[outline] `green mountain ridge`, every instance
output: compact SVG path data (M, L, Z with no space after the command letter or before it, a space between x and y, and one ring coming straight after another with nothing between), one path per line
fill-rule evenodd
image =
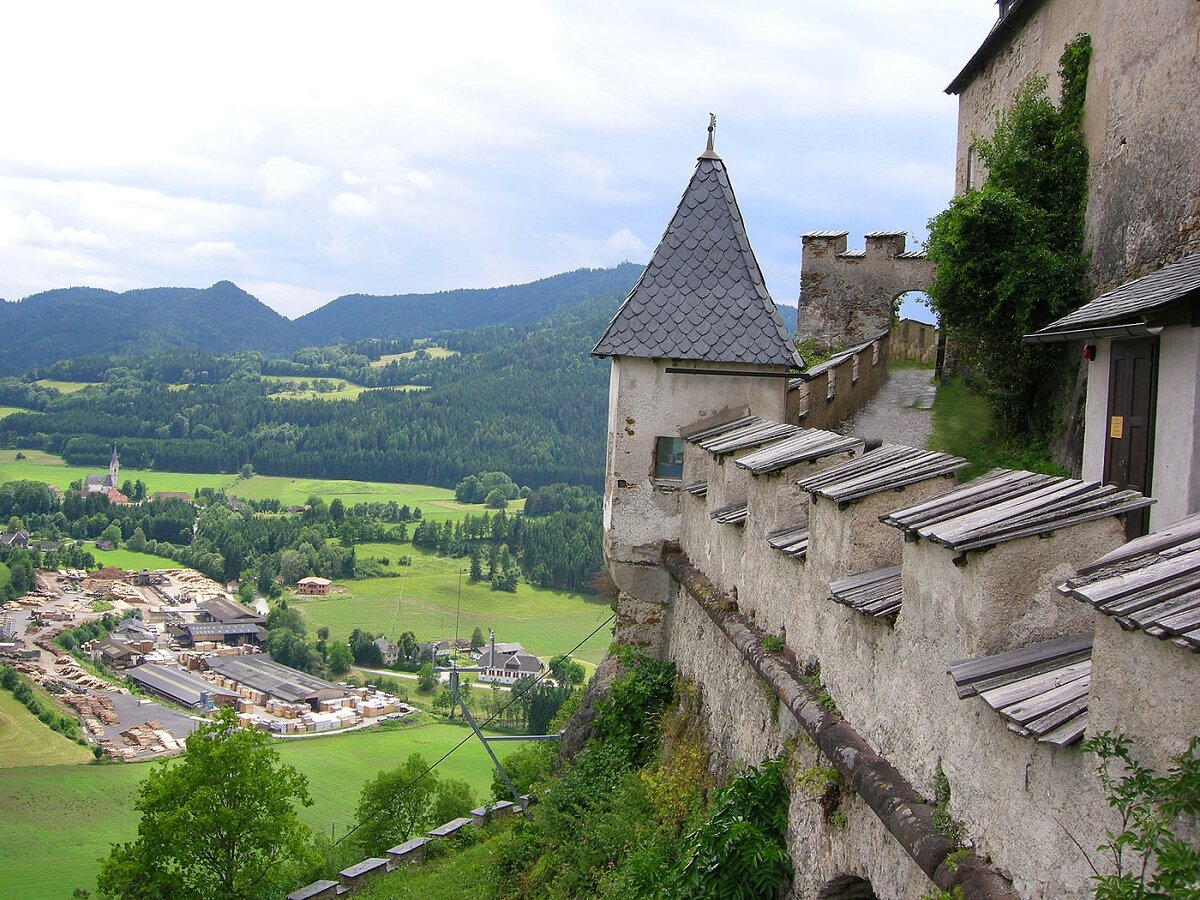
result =
M17 374L61 360L85 356L124 355L181 348L219 354L251 349L269 356L284 356L299 348L367 338L401 340L486 326L532 324L564 308L596 297L628 292L641 268L629 262L610 269L582 269L519 285L485 289L467 289L425 294L379 296L347 294L296 320L287 319L230 281L221 281L205 289L164 287L118 292L86 287L63 288L36 294L16 302L0 302L0 375Z

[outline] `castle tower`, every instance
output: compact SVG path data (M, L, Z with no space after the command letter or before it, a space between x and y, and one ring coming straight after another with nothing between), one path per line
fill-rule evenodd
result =
M108 468L108 475L111 488L118 486L119 464L116 446L114 444Z
M604 511L604 552L608 568L621 593L618 615L618 638L653 649L654 639L637 639L622 623L660 619L669 597L669 578L659 564L663 543L678 540L683 460L682 434L697 427L751 414L782 422L785 412L787 376L803 365L769 295L748 238L723 160L713 151L711 124L708 145L650 262L592 352L611 361Z

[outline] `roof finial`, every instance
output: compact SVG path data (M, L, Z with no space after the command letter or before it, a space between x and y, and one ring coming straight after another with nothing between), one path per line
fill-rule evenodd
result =
M709 118L707 146L705 151L698 159L705 159L718 160L721 158L715 153L714 146L714 138L716 126L716 115L710 112Z

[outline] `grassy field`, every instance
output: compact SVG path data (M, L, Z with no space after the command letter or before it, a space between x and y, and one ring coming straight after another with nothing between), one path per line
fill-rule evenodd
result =
M42 766L83 763L94 758L89 750L53 731L39 720L7 690L0 689L0 769L28 766Z
M1065 475L1066 471L1050 459L1048 448L1043 445L1016 445L1009 439L998 439L995 434L992 413L987 400L971 390L958 378L950 383L939 386L933 409L933 430L927 442L927 448L957 455L969 460L971 465L957 472L958 482L968 481L995 467L1021 469L1053 475Z
M98 474L106 471L107 466L71 466L66 464L61 457L35 450L0 450L0 483L11 480L28 479L55 485L66 491L72 481L79 480L89 474ZM191 493L198 487L223 488L233 481L233 476L226 474L202 474L161 472L121 467L120 481L143 479L149 492L162 491L186 491ZM17 452L22 452L27 459L15 460Z
M371 363L371 367L382 367L393 361L410 359L414 358L418 350L414 350L403 353L384 355L378 360ZM459 355L459 352L436 346L422 348L432 360L443 359Z
M88 382L64 381L49 379L42 379L35 382L35 383L48 388L53 388L64 394L68 394L73 393L98 382Z
M113 567L127 570L177 568L182 565L166 558L120 548L112 551L97 550L92 542L86 542L83 547L90 551L102 567Z
M30 766L5 769L0 781L0 846L5 847L5 895L11 898L63 898L76 887L93 888L99 860L114 842L134 839L139 818L133 807L138 786L149 770L147 763L97 766ZM409 753L420 752L431 763L471 732L464 726L437 723L390 731L373 731L276 743L282 758L308 776L315 805L300 812L304 822L329 834L332 824L340 837L352 823L360 786L382 769L400 764ZM489 789L492 771L485 751L473 738L438 768L439 774L468 780L481 801ZM501 757L520 745L496 745Z
M277 391L273 389L270 395L273 399L340 400L355 400L367 387L342 379L323 379L332 382L338 389L327 392L319 392L312 390L298 390L286 389L281 386ZM260 375L261 380L279 385L290 382L295 383L306 381L310 382L315 379L301 376L290 376Z
M20 412L27 412L28 410L18 407L0 405L0 420L12 414Z
M358 502L387 502L394 500L401 505L420 506L425 517L437 521L458 519L469 513L481 514L486 508L480 504L458 504L450 489L410 484L327 479L293 478L282 476L258 476L237 482L232 474L201 474L164 472L122 468L120 478L143 479L149 491L186 491L191 494L198 488L225 489L244 500L278 499L285 505L301 505L311 496L319 496L329 501L339 496L348 506ZM12 480L27 479L53 484L65 490L71 482L104 471L103 466L69 466L58 456L36 450L0 450L0 483ZM523 509L524 500L510 502L510 512ZM26 459L16 460L16 452L22 452Z
M392 569L405 573L397 577L344 581L347 592L331 594L328 598L293 598L288 601L300 610L311 632L322 626L330 627L332 638L344 640L355 627L395 636L410 629L422 640L454 638L458 589L457 569L463 568L461 613L458 630L461 637L470 638L473 628L494 629L500 641L520 641L531 654L546 658L569 650L612 613L607 601L560 591L546 590L521 582L515 594L492 591L487 584L471 584L466 573L470 560L442 558L411 549L411 545L363 544L355 548L360 558L390 557ZM612 639L610 630L604 627L579 652L580 659L593 664L601 662ZM394 562L400 554L411 554L414 563L409 567L397 567Z
M338 496L348 506L361 502L387 503L393 500L399 504L420 507L425 518L437 521L459 519L468 513L481 514L486 508L480 504L461 504L454 500L454 492L448 489L423 485L327 479L291 478L284 476L257 476L238 483L232 490L240 499L247 500L278 499L286 506L303 504L310 496L320 496L328 502ZM510 511L523 509L524 500L510 503Z

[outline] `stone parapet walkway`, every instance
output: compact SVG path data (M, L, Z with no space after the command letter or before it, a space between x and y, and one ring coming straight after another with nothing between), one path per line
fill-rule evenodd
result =
M937 386L934 370L921 368L895 368L890 371L887 379L873 400L837 430L844 434L852 434L865 440L878 440L920 448L925 446L932 430L932 417L931 410L936 394Z

